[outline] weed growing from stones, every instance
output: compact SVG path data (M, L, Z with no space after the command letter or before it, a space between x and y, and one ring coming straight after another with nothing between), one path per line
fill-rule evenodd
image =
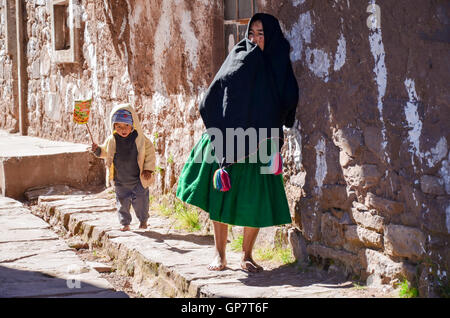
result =
M149 199L151 205L157 205L151 207L156 209L158 214L173 219L175 224L175 228L188 231L189 232L196 232L201 230L201 226L198 213L195 209L189 207L176 197L166 197L161 198L160 203L156 204L155 198L151 197Z
M402 298L413 298L418 297L418 291L416 288L412 287L410 283L406 280L403 280L400 285L399 296Z

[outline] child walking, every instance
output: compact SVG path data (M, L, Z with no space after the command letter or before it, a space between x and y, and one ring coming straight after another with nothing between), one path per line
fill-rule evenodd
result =
M144 135L137 115L133 107L129 104L120 104L113 108L110 115L110 120L112 133L106 140L103 145L92 144L92 150L96 156L106 160L106 165L109 169L109 178L114 181L117 208L119 220L122 226L121 231L129 231L132 218L130 212L130 207L132 204L136 215L140 222L139 229L146 229L149 216L149 192L148 187L154 181L153 173L155 169L155 151L152 142Z

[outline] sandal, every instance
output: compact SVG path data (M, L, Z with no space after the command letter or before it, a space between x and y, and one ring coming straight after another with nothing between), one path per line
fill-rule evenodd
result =
M263 267L257 264L251 259L241 260L241 268L246 272L252 273L256 273L260 272L264 270Z

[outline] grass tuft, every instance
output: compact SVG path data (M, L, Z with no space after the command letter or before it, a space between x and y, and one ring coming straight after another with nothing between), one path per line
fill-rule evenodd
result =
M274 261L280 263L284 265L288 264L292 264L296 262L296 260L292 253L291 248L278 246L274 248L269 246L264 246L255 249L255 259L263 261Z
M412 287L410 283L405 279L400 284L399 296L402 298L413 298L418 297L418 291L416 288Z
M198 212L193 208L190 207L176 197L170 198L165 197L160 200L160 203L156 204L154 197L149 197L150 203L156 205L155 208L158 214L173 219L175 222L175 228L192 232L196 232L201 230L201 225Z

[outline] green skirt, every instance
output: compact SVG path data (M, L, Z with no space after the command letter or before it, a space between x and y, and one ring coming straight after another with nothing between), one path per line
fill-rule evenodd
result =
M183 201L209 212L211 220L233 225L253 227L258 228L286 224L292 222L283 182L282 175L262 174L260 168L267 165L259 162L251 163L256 160L247 159L246 162L233 164L225 169L230 177L231 189L225 193L213 188L213 173L220 167L216 160L211 160L211 156L204 156L204 154L213 154L209 135L205 133L192 150L179 178L176 196Z

